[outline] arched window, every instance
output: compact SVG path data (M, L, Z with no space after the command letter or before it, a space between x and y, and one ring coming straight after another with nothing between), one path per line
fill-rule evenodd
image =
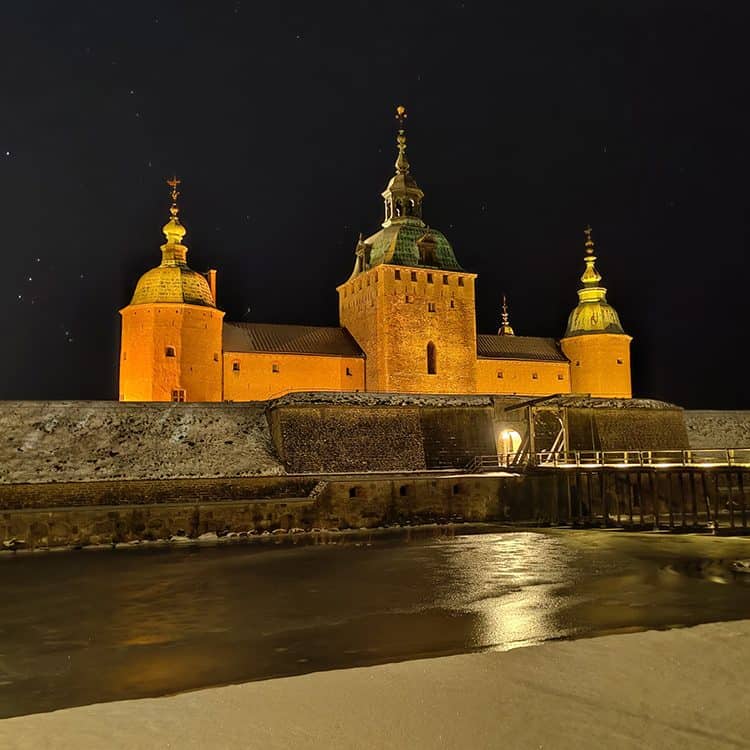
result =
M436 348L433 342L429 342L427 345L427 374L437 374L437 363Z

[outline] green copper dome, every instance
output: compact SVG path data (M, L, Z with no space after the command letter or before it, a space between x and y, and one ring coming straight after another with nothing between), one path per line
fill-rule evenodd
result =
M422 202L424 194L410 173L410 166L406 154L406 137L403 126L406 113L403 107L399 107L396 114L400 124L397 138L398 156L395 164L396 172L383 192L385 215L381 230L364 240L360 237L355 250L356 259L353 277L377 265L386 264L430 268L449 271L462 271L451 246L444 234L426 225L422 218Z
M443 270L458 271L462 270L446 237L442 232L425 226L423 222L407 221L400 223L392 223L365 240L365 245L369 247L369 267L382 264L429 267Z

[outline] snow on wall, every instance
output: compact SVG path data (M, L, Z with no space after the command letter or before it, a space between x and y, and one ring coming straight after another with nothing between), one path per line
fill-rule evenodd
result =
M0 483L55 482L107 479L139 479L267 475L284 474L284 469L273 449L263 404L192 404L59 401L55 402L3 402L0 406Z
M691 448L745 448L750 447L750 411L685 410L684 414Z

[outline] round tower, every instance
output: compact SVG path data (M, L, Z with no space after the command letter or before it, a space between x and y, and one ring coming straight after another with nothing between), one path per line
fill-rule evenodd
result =
M585 229L585 270L581 278L583 285L578 291L579 303L570 314L565 335L561 342L562 350L571 362L571 389L573 393L589 394L595 397L620 398L632 398L630 364L630 343L632 338L624 332L617 313L606 301L606 288L600 285L601 277L595 266L594 244L591 227Z
M121 310L122 324L120 359L119 399L123 401L222 401L222 329L224 313L216 307L215 271L209 271L206 276L189 268L186 262L187 247L181 243L187 231L178 218L179 209L177 205L179 180L173 178L167 182L171 189L170 218L162 229L167 241L161 246L162 260L159 266L148 271L139 279L130 304Z

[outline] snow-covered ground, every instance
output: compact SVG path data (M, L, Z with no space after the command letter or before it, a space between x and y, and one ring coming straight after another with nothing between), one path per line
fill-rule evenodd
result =
M530 748L581 749L652 748L686 750L748 747L747 673L750 666L750 620L680 629L616 635L570 642L555 642L504 652L486 652L327 672L197 691L169 697L102 704L0 721L0 747L5 749L48 748L79 750L86 748L257 748L268 750L316 748Z
M197 404L90 402L4 402L0 411L0 483L98 480L127 478L138 479L283 474L284 470L273 448L263 404Z

